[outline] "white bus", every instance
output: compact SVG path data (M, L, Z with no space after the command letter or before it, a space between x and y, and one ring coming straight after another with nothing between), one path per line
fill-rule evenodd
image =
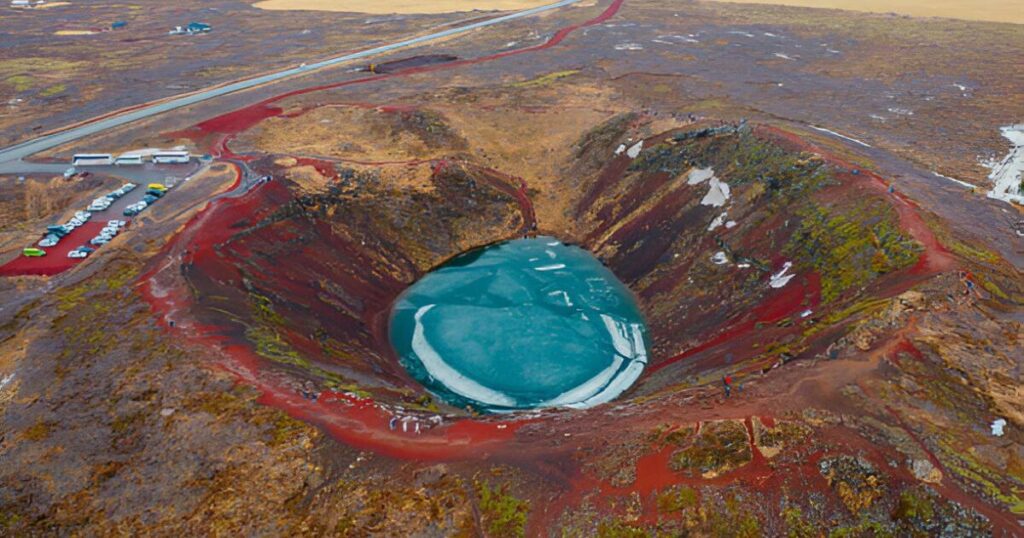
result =
M118 156L114 162L115 165L141 165L144 163L143 156L138 154L123 154Z
M113 164L113 158L111 154L74 154L72 161L72 165L76 167L81 166L101 166Z
M163 151L153 154L153 162L159 164L184 164L189 162L191 157L189 151Z

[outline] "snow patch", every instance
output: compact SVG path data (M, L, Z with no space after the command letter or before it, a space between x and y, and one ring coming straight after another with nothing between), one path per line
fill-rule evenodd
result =
M620 144L617 148L614 153L615 156L621 155L626 149L626 148L625 144Z
M796 59L785 54L780 52L778 52L773 54L773 56L786 60L791 61L796 61Z
M639 155L643 147L643 141L641 140L629 148L626 152L626 154L629 158L634 159Z
M690 170L688 174L687 185L696 185L714 177L714 173L713 169L709 167L710 168L701 169L695 168Z
M643 50L644 47L640 44L636 43L622 43L614 46L614 49L620 51L636 51Z
M725 227L728 229L732 229L733 228L737 225L737 222L735 221L730 220L725 223Z
M781 288L788 284L791 279L796 275L794 274L787 274L792 266L792 262L785 262L781 271L772 275L770 282L770 286L773 288Z
M934 171L931 173L937 177L951 181L956 183L969 189L974 189L975 187L974 185L939 173Z
M1 390L7 386L14 379L15 375L16 374L12 373L8 375L3 377L0 381L0 390Z
M872 148L871 145L864 142L828 129L820 127L814 125L810 125L811 128L816 130L822 132L847 140L868 148Z
M715 253L711 259L712 263L719 265L723 265L728 262L728 257L724 251L720 251Z
M717 177L712 177L709 182L709 191L701 201L701 204L714 207L722 207L730 197L730 188L728 184L719 180Z
M1021 190L1021 180L1024 173L1024 123L1001 128L1002 136L1010 141L1012 150L1000 161L991 166L992 171L988 178L993 182L993 188L988 194L989 198L1024 204L1024 194Z
M1000 418L992 422L991 427L991 434L994 436L1000 437L1004 435L1004 429L1007 423L1006 419Z
M723 212L711 222L708 228L708 231L712 231L717 228L723 225L727 216L727 212Z

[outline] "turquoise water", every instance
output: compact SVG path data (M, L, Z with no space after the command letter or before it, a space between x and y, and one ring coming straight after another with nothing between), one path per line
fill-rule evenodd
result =
M636 381L647 362L646 326L630 291L588 251L545 237L515 240L465 253L420 279L398 299L391 314L390 340L404 368L429 390L450 404L491 411L552 407L589 407L614 399Z

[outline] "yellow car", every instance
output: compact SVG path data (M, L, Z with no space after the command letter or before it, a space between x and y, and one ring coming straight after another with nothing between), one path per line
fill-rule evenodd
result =
M168 190L168 188L162 184L156 183L152 183L147 186L147 189L153 189L158 190L163 192L164 191Z

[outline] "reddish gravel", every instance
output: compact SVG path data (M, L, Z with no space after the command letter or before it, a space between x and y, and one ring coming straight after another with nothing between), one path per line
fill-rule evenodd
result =
M96 236L106 225L106 221L92 220L75 229L71 234L62 239L55 247L45 248L47 255L42 257L27 257L20 255L15 259L0 267L0 276L42 275L47 276L58 274L76 265L85 259L81 258L75 259L67 257L68 252L83 245L88 245L89 240Z

